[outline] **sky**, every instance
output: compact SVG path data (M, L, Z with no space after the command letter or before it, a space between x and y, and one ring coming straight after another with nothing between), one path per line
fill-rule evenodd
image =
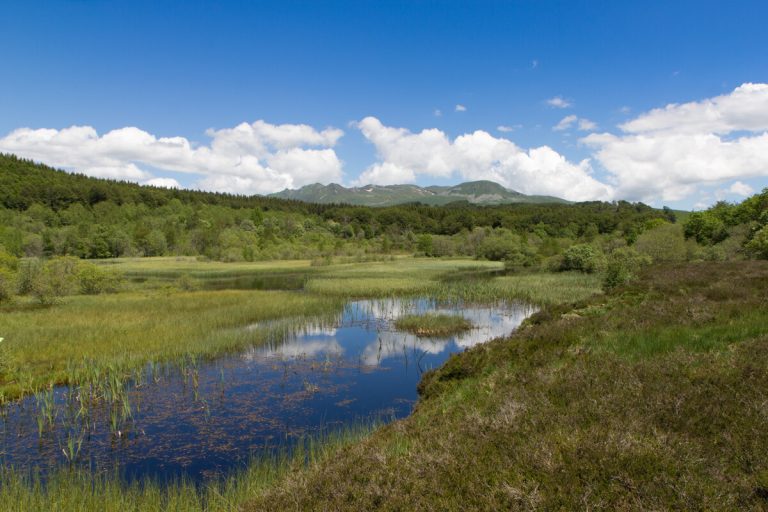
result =
M264 194L317 182L350 185L409 183L427 185L489 179L523 193L553 195L572 200L629 200L684 209L702 209L719 200L737 201L768 186L768 40L764 29L768 6L766 1L445 1L217 1L5 0L0 18L0 150L68 170L141 183L248 194Z

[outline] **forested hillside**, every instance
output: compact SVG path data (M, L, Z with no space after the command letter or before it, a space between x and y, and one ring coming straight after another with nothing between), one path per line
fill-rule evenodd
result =
M83 258L103 258L125 256L196 255L227 261L365 255L396 251L419 252L428 255L467 255L505 260L512 252L523 252L536 259L553 255L577 241L591 241L600 235L631 241L657 222L675 221L672 212L653 209L640 203L521 204L517 205L479 206L460 201L444 207L412 204L378 208L344 205L323 205L259 196L247 196L159 188L88 177L57 170L9 155L0 155L0 245L15 256L71 255Z

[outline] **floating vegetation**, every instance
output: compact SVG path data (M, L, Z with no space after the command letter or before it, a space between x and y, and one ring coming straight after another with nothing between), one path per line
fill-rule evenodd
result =
M423 315L411 314L399 318L393 323L397 329L415 334L421 337L435 337L448 336L464 332L473 328L473 324L468 320L462 316L458 315L438 314L425 314Z

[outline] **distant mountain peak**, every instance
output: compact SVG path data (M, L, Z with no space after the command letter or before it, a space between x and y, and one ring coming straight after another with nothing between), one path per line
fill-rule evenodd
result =
M410 184L384 185L369 184L358 187L345 187L336 183L325 185L317 183L296 189L287 189L269 196L315 203L341 203L370 206L387 206L412 202L419 202L432 205L440 205L458 201L467 201L475 204L488 205L514 203L568 203L564 199L548 196L530 196L506 188L496 182L485 180L479 180L451 186L436 186L422 187Z

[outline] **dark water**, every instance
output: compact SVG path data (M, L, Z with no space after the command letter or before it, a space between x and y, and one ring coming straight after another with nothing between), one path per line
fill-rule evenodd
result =
M86 391L58 387L52 394L53 425L45 426L39 435L37 420L47 406L40 398L30 397L5 409L2 426L0 451L6 466L44 472L56 465L66 465L73 456L77 465L103 471L118 468L127 480L148 476L162 480L184 476L198 482L241 466L254 454L264 453L265 449L288 448L302 437L375 418L387 420L408 416L417 398L416 386L423 372L441 365L450 354L513 331L534 309L521 305L499 305L492 307L440 305L430 300L404 300L351 301L335 321L305 327L268 346L207 362L147 370L147 378L128 387L130 414L111 428L110 418L118 414L102 403L94 405L89 415L78 414L76 396ZM455 337L426 339L393 330L392 321L403 314L430 311L457 313L469 318L476 328ZM244 329L260 329L259 324Z

